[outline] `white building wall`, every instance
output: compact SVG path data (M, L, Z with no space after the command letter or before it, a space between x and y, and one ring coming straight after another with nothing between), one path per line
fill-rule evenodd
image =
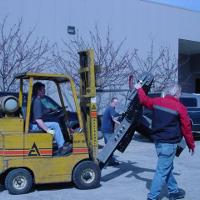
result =
M131 49L136 48L142 51L144 51L149 48L151 40L154 40L157 45L168 45L177 53L178 38L200 41L200 30L198 22L200 21L200 13L159 4L141 0L88 0L5 0L0 0L0 21L7 15L9 20L13 23L18 19L22 17L24 22L24 31L30 30L31 27L35 26L35 32L36 36L45 36L52 42L59 42L61 45L61 39L65 37L74 37L67 34L67 25L73 25L78 29L80 34L87 40L88 32L93 29L96 24L104 34L108 26L110 27L113 40L120 41L127 37L127 48Z
M86 41L89 37L89 32L94 30L95 25L97 25L102 34L106 34L107 28L109 27L111 31L111 37L117 44L126 38L126 42L124 48L128 50L138 49L140 53L145 55L150 49L151 42L154 41L155 48L159 49L162 46L171 48L171 53L178 57L178 38L196 41L200 41L200 28L199 24L200 18L200 12L195 12L183 9L155 3L143 0L75 0L0 0L0 20L2 20L6 15L10 24L16 23L18 19L22 18L24 33L35 27L35 37L45 37L52 43L57 42L61 47L63 38L68 39L76 36L67 34L67 26L70 25L75 26L76 30L79 30L79 33Z

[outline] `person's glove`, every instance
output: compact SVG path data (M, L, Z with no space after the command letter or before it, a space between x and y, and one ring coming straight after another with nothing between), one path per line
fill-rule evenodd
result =
M194 155L194 148L189 148L189 153L191 153L191 155Z
M126 114L125 112L124 112L120 114L117 120L120 122L122 122L122 121L124 118Z
M49 133L53 135L55 134L55 131L51 129L49 129L48 128L47 133Z
M135 89L139 89L143 86L139 83L136 83L134 86Z

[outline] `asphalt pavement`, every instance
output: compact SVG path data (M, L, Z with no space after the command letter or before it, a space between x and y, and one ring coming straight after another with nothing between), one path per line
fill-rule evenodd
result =
M120 162L120 165L115 167L105 167L102 171L101 186L98 188L90 190L81 190L77 189L71 184L57 184L37 185L30 193L16 196L8 194L8 191L1 187L0 190L0 199L5 200L77 200L146 200L146 196L149 191L150 186L155 170L157 159L154 144L145 139L141 138L140 136L136 135L135 139L130 144L124 153L116 152L115 154ZM200 183L200 141L196 141L196 152L192 157L189 153L187 148L184 150L180 157L175 159L174 166L174 174L177 180L179 187L184 189L186 192L185 200L200 200L200 191L199 187ZM167 200L167 189L164 188L161 195L161 200ZM103 140L100 140L100 144L103 144Z

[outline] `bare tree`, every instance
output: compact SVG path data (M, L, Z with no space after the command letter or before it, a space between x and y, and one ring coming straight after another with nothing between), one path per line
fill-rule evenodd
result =
M97 83L98 81L97 87L102 89L107 88L120 88L124 83L125 79L127 79L128 71L129 67L128 66L132 58L128 52L122 53L122 48L125 41L124 39L116 48L113 41L111 40L109 27L106 35L106 39L102 38L98 29L98 27L95 27L95 33L90 32L90 40L87 44L84 39L77 34L77 37L69 42L64 41L65 47L61 54L58 50L55 55L55 62L57 65L59 70L72 75L75 79L76 84L79 85L79 77L78 73L79 65L79 58L77 52L90 48L94 49L95 53L95 64L100 67L100 71L97 72Z
M45 65L49 62L48 53L50 48L48 43L43 39L38 39L32 40L33 30L29 31L26 35L22 33L22 20L19 20L17 24L15 24L8 28L7 25L7 18L6 16L0 25L0 91L16 91L16 86L14 82L14 78L15 74L30 71L34 72L43 70Z
M85 42L84 39L77 34L76 38L68 42L64 40L64 49L62 52L58 51L54 54L56 68L61 72L69 74L73 77L78 88L79 85L79 73L78 75L79 67L79 57L77 52L90 48L94 49L95 55L95 65L99 66L100 70L96 74L97 89L119 89L123 87L127 82L128 78L127 78L130 73L129 68L132 58L128 51L124 51L123 47L125 40L121 41L117 46L111 39L110 31L108 27L108 29L105 37L102 37L99 30L96 25L94 33L89 31L90 38L89 36L89 42ZM98 109L105 105L103 102L107 102L108 95L99 94L98 102ZM106 100L105 101L104 96L106 96Z
M143 73L148 72L146 73L151 73L153 74L155 78L153 86L151 91L161 91L169 84L177 81L177 77L178 69L177 59L175 55L171 54L170 49L169 47L162 47L161 45L159 52L155 52L154 44L153 41L152 41L150 50L145 58L139 55L139 53L137 49L134 50L133 57L134 57L132 65L128 65L130 66L130 70L133 71L134 74L136 78Z
M161 46L159 51L155 51L153 40L150 47L150 51L148 52L146 57L139 55L139 52L136 48L132 53L125 51L123 47L125 40L121 41L118 46L112 41L109 28L105 38L101 36L100 32L96 26L94 33L90 32L90 38L89 42L85 42L84 39L77 34L76 38L68 42L64 41L65 48L62 52L58 51L54 54L54 58L56 69L60 72L71 74L75 80L77 87L79 86L79 76L78 72L79 66L79 57L77 52L86 49L92 48L95 52L95 64L101 67L100 72L97 72L97 89L112 89L118 91L125 86L127 89L127 79L130 74L134 74L135 79L145 72L149 72L153 74L155 78L154 84L151 91L160 91L164 89L168 84L177 80L177 73L178 69L177 64L177 59L175 55L172 55L169 48ZM98 110L102 110L108 102L108 98L112 96L122 96L123 99L126 98L126 93L121 93L117 92L119 93L98 94Z

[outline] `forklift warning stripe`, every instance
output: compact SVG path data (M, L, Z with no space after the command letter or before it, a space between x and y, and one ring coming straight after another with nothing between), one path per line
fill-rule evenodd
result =
M97 112L96 111L92 111L91 113L91 117L94 118L98 117L97 116Z
M16 150L11 149L7 150L0 150L0 155L13 156L29 156L30 152L30 150L18 150L20 149ZM43 156L52 155L52 150L50 149L39 149L39 154L37 155Z
M88 153L88 148L73 148L73 153Z

